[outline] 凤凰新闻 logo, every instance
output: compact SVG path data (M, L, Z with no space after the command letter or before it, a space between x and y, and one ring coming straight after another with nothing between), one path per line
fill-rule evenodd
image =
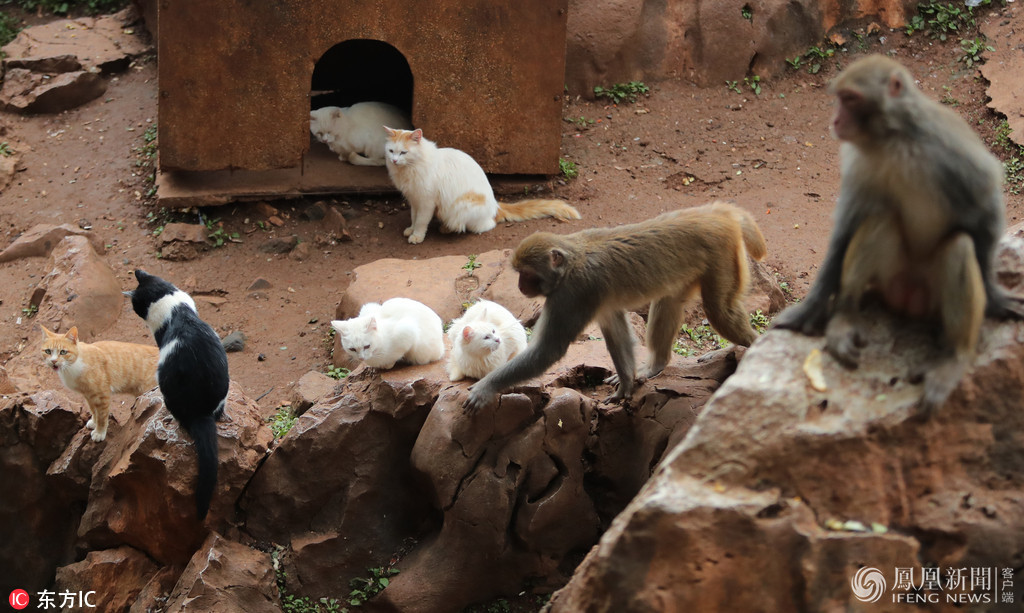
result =
M862 567L856 572L851 581L852 590L856 598L863 602L873 603L878 601L886 590L886 582L882 572L877 569L870 567Z

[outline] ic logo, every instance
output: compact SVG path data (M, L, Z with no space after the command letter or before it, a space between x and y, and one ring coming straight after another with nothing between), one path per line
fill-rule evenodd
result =
M864 567L858 570L851 581L852 590L856 598L863 602L874 603L880 599L886 588L886 582L882 573L877 569L870 567Z
M30 600L29 594L24 589L14 589L9 596L9 603L12 608L16 610L22 610L29 606Z

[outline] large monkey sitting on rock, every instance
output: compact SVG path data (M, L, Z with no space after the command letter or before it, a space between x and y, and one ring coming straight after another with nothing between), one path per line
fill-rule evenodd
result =
M862 343L854 320L866 293L878 294L886 308L914 319L936 319L943 331L945 357L925 366L922 408L926 414L942 404L957 386L974 354L983 317L1022 318L1021 305L995 284L992 269L997 242L1004 231L1003 167L961 117L919 91L910 73L896 61L877 54L855 61L835 79L830 90L837 99L831 130L840 142L841 181L833 231L825 259L811 290L803 301L777 316L773 326L813 335L826 333L826 350L845 366L856 368Z
M748 277L747 253L759 261L767 252L763 236L751 216L742 209L719 201L706 206L670 212L640 223L605 229L590 229L567 235L536 233L523 240L513 255L512 266L519 274L519 290L528 297L545 296L545 304L526 350L473 385L465 405L470 412L494 404L503 390L543 373L567 352L569 346L591 321L597 319L616 370L617 390L610 400L629 399L634 388L636 376L631 332L625 311L650 302L646 340L649 358L641 377L656 376L668 364L673 343L680 329L683 304L699 288L709 323L724 337L737 344L749 346L757 336L742 305Z

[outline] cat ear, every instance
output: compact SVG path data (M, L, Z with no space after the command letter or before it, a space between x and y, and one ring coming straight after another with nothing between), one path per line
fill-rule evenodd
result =
M368 322L366 328L367 331L375 331L378 327L377 322L375 317L371 317Z
M469 326L465 326L462 331L462 336L465 341L468 341L472 339L472 331L470 327Z
M411 138L414 142L418 143L421 141L422 137L422 129L417 129L412 132L411 137Z
M397 131L385 125L383 127L389 137L394 138L398 133Z
M339 108L334 108L331 112L331 118L336 119L342 116L343 114L341 109Z
M64 336L74 343L78 343L78 331L76 326L73 326Z

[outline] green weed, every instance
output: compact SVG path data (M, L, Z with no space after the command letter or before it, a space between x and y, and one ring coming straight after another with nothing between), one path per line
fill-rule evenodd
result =
M9 157L14 154L14 150L10 147L9 143L5 141L6 142L0 142L0 155L5 157Z
M298 417L293 412L291 405L283 405L278 408L275 414L267 418L271 430L274 435L275 439L281 439L287 434L297 421Z
M744 77L744 82L751 90L756 95L760 95L761 92L760 77L761 76L755 75L751 77Z
M339 380L346 378L351 372L349 369L341 367L332 367L326 371L326 375L334 379Z
M618 104L624 101L635 102L640 95L647 95L649 92L649 87L642 82L638 81L632 81L628 83L619 83L606 88L599 86L595 86L593 91L597 98L609 98L613 104Z
M482 266L482 264L476 261L477 255L475 254L471 254L467 256L467 263L462 266L462 269L467 271L471 273Z
M577 177L579 173L576 163L560 157L559 164L560 172L568 179L573 179Z
M350 582L351 589L348 600L348 604L359 607L368 600L382 591L389 585L390 577L399 574L399 570L392 567L385 567L368 568L369 577L354 577Z
M987 45L980 37L976 37L972 40L961 40L961 46L964 52L959 61L965 63L970 69L974 64L983 62L982 54L984 51L995 52L994 47Z

